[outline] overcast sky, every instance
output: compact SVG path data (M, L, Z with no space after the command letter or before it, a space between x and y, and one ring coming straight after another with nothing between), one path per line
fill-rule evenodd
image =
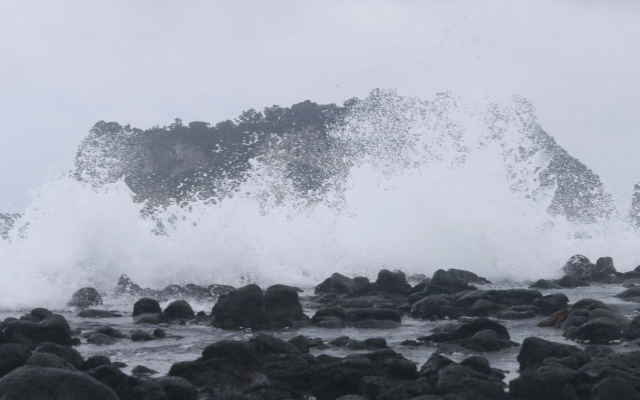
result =
M174 118L212 122L235 117L243 110L276 104L285 106L308 99L324 103L364 96L373 88L396 88L403 94L431 97L442 90L472 96L521 94L534 102L540 122L561 145L600 175L604 181L627 194L640 178L640 1L584 0L531 1L425 1L318 1L128 1L0 1L0 210L23 210L29 202L29 189L41 185L48 171L71 159L78 143L97 120L115 121L142 128L170 124Z

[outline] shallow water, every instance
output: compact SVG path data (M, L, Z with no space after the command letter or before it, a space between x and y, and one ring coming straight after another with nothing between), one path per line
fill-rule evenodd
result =
M104 346L84 343L76 349L86 358L95 355L106 355L112 360L126 363L125 373L130 373L132 368L138 365L143 365L157 371L160 376L167 373L174 362L196 360L206 346L224 339L239 340L246 340L257 334L250 331L226 331L203 324L189 323L183 326L175 325L160 325L168 333L182 338L168 338L147 342L134 342L129 339L119 339L116 344ZM358 329L354 328L332 329L313 327L263 332L286 340L298 335L318 337L327 342L340 336L347 336L361 340L374 337L382 337L386 339L389 347L421 366L436 349L430 346L407 347L399 344L405 340L417 338L426 334L435 327L445 324L451 321L423 321L404 316L401 327L396 329ZM594 298L605 302L632 319L637 304L622 301L612 296L624 289L619 285L602 285L574 289L556 290L542 290L543 295L558 292L566 293L572 303L584 298ZM56 311L66 317L72 328L79 328L84 332L91 331L100 326L109 325L127 334L136 329L152 332L157 326L143 324L135 325L131 316L132 306L127 308L120 301L122 317L107 319L85 319L76 317L77 313L69 310ZM505 320L498 321L507 327L513 341L520 343L527 337L534 336L549 340L577 345L583 348L586 346L565 340L561 330L553 328L541 328L536 326L544 317L534 319L509 321ZM489 361L492 367L506 371L506 382L517 377L518 364L516 358L520 348L511 348L500 352L483 354ZM331 347L325 350L312 349L311 353L315 355L324 353L340 357L366 351L357 351ZM526 288L526 284L502 284L482 285L480 289ZM635 349L613 343L612 347L617 352L631 351ZM210 312L212 304L198 304L193 308L197 311L203 310ZM0 318L18 317L20 312L0 312ZM446 355L457 361L467 358L465 354ZM305 307L305 313L311 317L315 311ZM302 296L311 294L311 289Z

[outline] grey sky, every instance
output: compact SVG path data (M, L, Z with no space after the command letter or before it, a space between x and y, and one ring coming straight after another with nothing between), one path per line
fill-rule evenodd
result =
M0 1L0 210L22 210L28 203L28 190L41 184L48 170L73 157L77 144L97 120L118 121L142 128L170 124L174 118L213 122L237 116L242 110L276 104L283 106L308 99L318 102L341 102L353 96L363 96L374 88L397 88L401 93L428 97L445 90L471 96L520 94L534 101L542 125L563 146L626 197L640 177L640 72L640 1L397 1L291 1L60 1L54 2Z

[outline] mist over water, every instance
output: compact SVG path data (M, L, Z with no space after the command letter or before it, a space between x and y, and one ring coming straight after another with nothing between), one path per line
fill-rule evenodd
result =
M459 268L469 270L493 280L526 280L560 277L560 268L573 253L591 257L612 256L619 271L631 270L640 263L640 238L621 214L595 224L575 224L547 213L553 189L536 187L538 168L548 163L543 153L520 164L509 163L516 156L504 150L525 145L515 122L506 118L487 131L487 115L493 112L505 117L517 104L481 109L457 104L455 99L416 104L414 99L376 107L369 102L353 112L346 125L329 133L344 142L347 151L336 156L340 171L317 194L305 196L293 190L284 178L281 163L268 157L252 160L253 170L232 194L218 201L195 201L186 206L172 205L157 209L153 217L143 216L144 204L134 203L130 189L121 181L96 188L84 185L65 173L43 185L5 242L0 239L0 285L3 293L0 310L35 307L63 308L75 289L89 285L110 293L122 273L144 287L161 288L169 284L227 284L239 286L253 281L265 287L278 282L303 287L314 286L334 272L374 277L381 268L430 275L437 269Z

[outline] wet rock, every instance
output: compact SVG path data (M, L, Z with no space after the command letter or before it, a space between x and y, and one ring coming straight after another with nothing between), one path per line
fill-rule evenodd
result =
M334 273L328 278L323 282L316 286L315 291L316 294L329 293L338 293L345 294L353 289L357 288L356 282L352 279L346 277L338 273Z
M476 301L473 305L466 310L465 315L472 317L486 317L490 314L494 307L494 304L490 301L481 299Z
M354 309L349 311L345 319L345 325L360 328L380 328L378 329L395 328L401 325L401 317L397 312L392 310L370 308L368 309Z
M183 378L177 377L168 377L162 377L155 380L160 386L166 394L169 400L198 400L198 391L190 382Z
M578 316L570 316L560 324L560 328L565 331L573 327L579 327L586 323L589 320L588 317Z
M393 272L384 269L379 271L378 276L376 282L376 289L380 291L392 294L394 293L408 295L412 289L410 285L406 282L406 275L401 271L397 270Z
M528 287L538 289L559 289L563 287L552 281L547 280L543 279L540 279Z
M94 288L90 287L86 287L78 290L72 295L72 299L68 302L67 307L73 307L83 309L89 308L95 306L99 306L103 304L102 298L98 291Z
M585 347L584 351L588 355L593 359L601 357L604 357L615 353L615 351L610 347L605 346L601 345L590 345Z
M606 344L619 339L622 337L621 327L609 318L600 317L602 318L596 318L588 321L577 329L575 333L571 334L570 338L580 342L588 342L592 344Z
M308 317L304 313L300 304L297 291L292 287L284 285L273 285L267 289L264 295L264 303L265 313L270 325L276 328L295 327L301 326L304 322L308 321Z
M151 375L159 373L158 372L147 367L140 365L138 365L132 369L131 374L137 376L146 376Z
M349 336L342 336L327 342L331 345L338 347L344 347L349 340L351 340Z
M144 314L158 314L162 313L162 311L158 301L154 299L148 298L142 298L137 301L134 305L132 316L135 317Z
M543 378L534 370L525 370L520 372L520 376L509 382L509 391L510 399L525 400L535 400L560 399Z
M414 399L419 396L436 393L433 383L423 377L414 381L404 383L377 397L378 400L405 400Z
M108 325L107 325L99 327L95 331L96 333L100 333L109 336L113 338L125 338L126 336L125 334L118 330Z
M345 343L344 348L348 349L349 350L364 350L366 346L365 346L364 342L360 341L361 340L350 339Z
M164 314L152 314L144 313L146 314L141 314L135 317L135 324L143 324L156 325L170 323L173 321L172 318Z
M70 328L65 318L60 315L54 314L37 323L29 321L25 321L15 320L8 322L4 331L5 337L8 342L19 343L33 349L39 344L45 342L52 342L63 345L72 345L72 341Z
M636 400L640 400L640 394L635 389L633 384L626 380L614 377L611 377L603 380L593 387L592 398L594 400L608 400L615 399Z
M75 367L68 362L57 356L53 354L47 353L33 353L25 365L30 366L65 369L67 370L78 371Z
M10 343L6 344L0 344L0 378L6 375L10 372L24 365L31 356L32 352L26 346L19 344Z
M81 369L85 371L99 367L99 366L111 364L111 360L106 356L102 355L96 355L88 358L84 363Z
M640 298L640 286L634 286L627 289L622 292L615 295L615 297L627 300L634 301L639 298Z
M107 335L100 333L93 333L92 335L87 338L87 342L92 344L101 345L110 345L114 344L118 341L117 340Z
M85 373L57 368L25 366L17 369L0 379L0 391L6 398L17 399L40 399L45 400L52 399L80 399L103 400L121 400L116 393L108 387Z
M142 330L136 330L131 333L131 337L132 341L147 341L156 340L156 337L153 336L147 332L146 332Z
M510 340L510 336L506 328L497 322L487 318L481 317L458 325L452 330L448 331L437 332L427 337L431 341L437 343L453 342L465 339L469 339L477 333L488 329L494 331L499 339Z
M115 291L117 295L126 295L130 296L139 295L143 291L141 287L133 282L127 275L124 274L119 277L117 285Z
M139 398L134 393L135 388L141 383L134 377L124 374L118 367L117 363L112 363L110 364L102 365L86 371L86 373L98 381L107 386L116 393L121 400L134 400Z
M233 290L220 296L212 311L214 318L214 325L224 329L236 329L243 328L260 329L266 326L267 322L267 318L265 314L264 305L263 293L259 286L254 284L250 284L241 288Z
M460 365L469 367L476 371L488 376L492 374L492 370L489 363L487 359L481 356L474 355L467 358L460 362Z
M580 255L573 255L570 259L563 267L562 270L565 274L587 282L591 280L595 280L600 273L600 281L603 273L606 276L611 275L616 273L612 258L608 257L603 257L597 260L596 264L591 263L587 257Z
M616 268L614 266L613 259L610 257L602 257L598 259L596 263L596 267L599 272L603 272L607 274L616 274L617 272Z
M50 316L54 314L53 313L47 309L43 308L35 308L31 310L30 314L35 317L40 321L41 321Z
M456 269L448 269L447 272L452 277L460 279L468 283L487 284L492 283L483 277L480 277L474 273L469 271Z
M387 347L387 343L386 339L382 338L368 338L363 341L367 349L378 349L385 348Z
M101 310L91 309L86 309L88 310L83 310L76 316L82 318L113 318L122 317L122 315L114 311Z
M435 272L430 282L426 287L424 291L427 294L451 294L466 290L471 290L478 289L457 277L453 276L444 270L440 269Z
M503 310L497 313L496 317L500 319L511 320L528 319L533 318L537 316L542 314L541 310L534 306L514 306Z
M347 299L342 302L342 306L346 308L378 308L395 309L397 303L392 300L378 296L364 296L355 298Z
M250 343L254 343L257 348L257 352L260 354L288 354L299 355L301 354L297 347L292 344L265 334L260 334L249 341Z
M636 316L631 320L629 324L624 327L622 332L624 337L629 340L640 339L640 316Z
M561 293L555 293L550 295L544 296L533 301L532 305L536 307L541 310L542 314L546 316L552 315L557 312L566 308L569 301L567 296Z
M332 329L337 329L342 328L344 327L344 323L342 319L335 317L328 316L326 317L319 317L314 319L314 322L318 327Z
M417 379L419 376L416 364L413 362L404 358L392 358L385 360L383 366L385 371L390 375L394 377L405 379Z
M589 314L589 321L598 318L607 318L615 322L620 328L624 328L630 321L624 316L618 312L601 308L593 309Z
M78 351L71 347L57 344L49 342L46 342L39 345L35 350L35 352L42 353L48 353L53 354L65 360L78 369L81 369L84 364L84 360Z
M415 318L426 319L446 319L444 318L454 319L458 318L461 314L460 310L456 307L454 298L449 295L441 294L439 295L430 295L419 301L414 304L411 309L411 316Z
M589 283L588 283L573 276L569 276L567 275L555 281L555 283L559 286L563 288L572 288L589 286Z
M207 286L207 289L211 296L215 297L219 297L220 295L225 294L231 291L236 289L235 287L227 285L214 284Z
M169 317L173 319L178 319L191 320L195 318L195 314L192 308L188 302L184 300L176 300L169 304L166 308L163 313Z
M167 336L166 331L160 328L155 328L152 334L152 335L159 339L168 337Z
M521 370L528 368L541 363L547 358L552 357L558 358L571 357L575 358L580 367L590 361L589 356L582 350L578 347L549 341L534 337L528 337L524 341L517 359L520 365Z

